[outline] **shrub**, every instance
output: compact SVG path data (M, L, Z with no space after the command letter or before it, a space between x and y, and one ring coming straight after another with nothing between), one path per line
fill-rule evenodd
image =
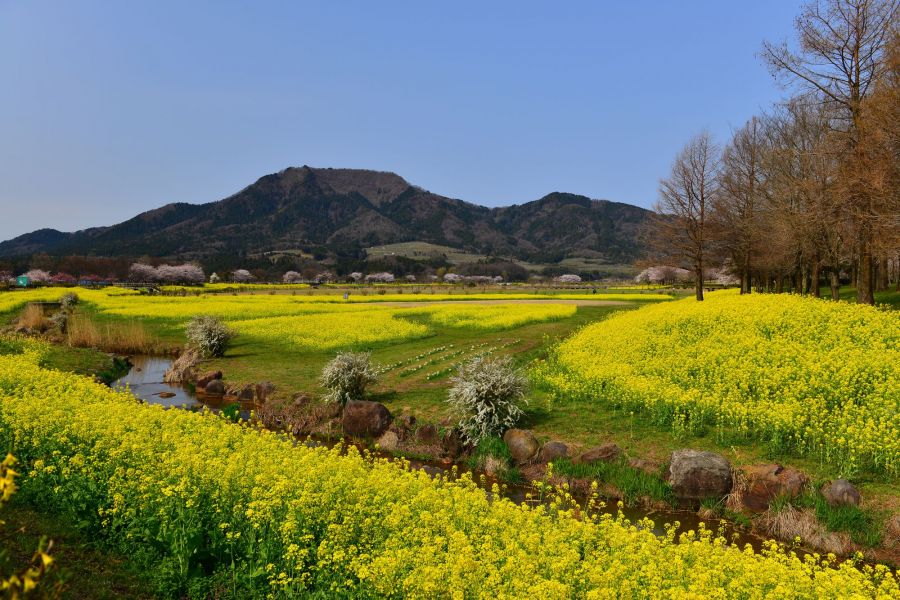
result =
M478 357L464 364L459 368L458 375L451 379L452 386L449 392L448 401L454 411L460 415L459 426L463 436L468 442L476 445L485 437L502 435L506 430L515 426L523 414L521 405L526 402L524 398L527 385L526 378L513 366L509 357L492 358L486 357Z
M291 270L283 274L282 280L284 283L289 284L299 283L303 281L303 277L301 273Z
M369 353L344 352L339 354L324 367L321 380L322 384L328 391L325 399L345 405L349 400L359 400L364 398L365 390L368 385L377 381L377 373L371 363L371 357Z
M219 357L224 354L234 334L219 317L208 315L197 315L186 325L186 334L189 345L195 348L205 357Z
M52 315L49 319L50 326L53 327L58 328L60 332L65 333L67 328L68 318L68 313L64 311L58 311Z
M60 304L63 309L69 309L78 304L79 299L76 293L67 293L60 297Z

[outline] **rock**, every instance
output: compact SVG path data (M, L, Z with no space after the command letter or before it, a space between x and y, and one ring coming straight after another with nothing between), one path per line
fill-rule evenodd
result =
M255 397L258 402L265 402L268 397L275 391L275 386L270 382L262 382L255 385Z
M252 401L254 398L254 387L250 385L246 385L239 389L236 394L240 400L245 401Z
M199 353L193 349L188 349L183 352L172 364L170 368L164 375L164 382L169 383L187 383L195 380L196 376L195 367L200 361Z
M399 445L399 437L395 432L388 430L377 440L377 444L380 449L386 452L395 452Z
M542 462L552 462L561 458L564 458L568 456L568 447L563 443L559 441L552 441L545 444L541 449L540 454L540 458Z
M214 379L207 384L204 389L204 394L208 396L224 396L226 390L224 382L220 379Z
M847 505L858 506L861 500L860 493L850 482L845 479L837 479L822 487L821 493L830 506L834 507Z
M426 424L419 427L416 431L415 436L417 441L423 444L430 445L435 445L439 443L439 438L437 430L435 426L431 424Z
M775 464L745 466L741 470L742 474L741 481L735 481L735 490L740 498L742 508L752 511L761 512L767 510L772 501L777 497L784 496L792 499L798 497L803 491L809 480L801 471Z
M208 383L213 380L218 379L222 379L223 375L221 371L208 371L203 375L198 378L195 383L197 388L205 388Z
M377 402L350 400L346 404L343 410L342 426L346 435L358 437L380 437L390 426L392 419L391 414L385 406Z
M161 398L165 399L174 397L177 395L176 394L172 392L162 391L164 392L159 392L157 395Z
M516 429L510 429L503 435L503 440L509 448L512 459L515 463L520 465L528 463L535 458L540 448L540 445L534 435L530 430Z
M710 452L685 449L672 452L667 478L676 497L680 499L699 501L708 498L723 498L732 488L732 474L730 462L723 456Z
M610 442L587 451L579 456L577 462L584 464L594 464L600 462L612 463L619 459L623 453L620 447L614 443Z
M455 428L447 430L441 440L441 444L444 452L448 457L455 458L459 457L462 452L463 447L463 443L458 431Z

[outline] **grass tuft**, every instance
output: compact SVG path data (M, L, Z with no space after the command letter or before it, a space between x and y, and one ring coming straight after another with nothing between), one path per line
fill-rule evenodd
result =
M611 463L600 462L593 464L574 463L569 459L562 459L554 463L554 471L558 474L575 478L595 479L612 485L621 492L623 499L628 503L647 497L653 500L662 501L674 506L675 498L671 488L662 478L630 466L623 460Z

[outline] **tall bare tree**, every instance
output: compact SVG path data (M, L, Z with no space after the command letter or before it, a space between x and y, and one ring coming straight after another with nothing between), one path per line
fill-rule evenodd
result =
M703 132L689 141L675 159L670 176L660 181L660 196L654 208L656 215L654 231L658 247L666 249L674 259L687 265L694 274L696 299L703 301L703 273L708 245L708 216L718 189L718 177L720 162L720 151L707 132Z
M714 216L717 238L731 259L733 269L741 279L741 294L750 293L752 286L752 261L759 242L760 230L759 213L764 192L765 178L762 166L765 149L765 137L758 119L754 116L745 126L737 130L723 152L720 182L720 192L714 201Z
M883 54L895 23L899 0L813 0L806 4L795 22L800 49L793 51L785 44L764 43L763 56L775 75L783 76L820 95L833 107L844 132L848 154L858 153L864 125L863 101L887 72ZM875 235L870 217L873 213L873 200L867 185L848 185L848 208L855 220L858 238L859 271L858 302L874 304L873 248ZM857 169L870 165L861 157L855 156Z

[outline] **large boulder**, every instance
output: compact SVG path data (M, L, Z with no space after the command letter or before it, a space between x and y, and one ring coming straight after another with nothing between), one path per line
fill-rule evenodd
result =
M667 475L668 480L676 497L682 500L701 501L707 498L721 498L728 494L732 487L732 472L730 463L725 457L711 452L684 449L677 450L672 453Z
M593 464L601 462L611 463L617 461L623 454L622 449L615 443L610 442L589 450L583 453L578 457L577 462L583 464Z
M222 371L219 370L215 371L209 371L204 374L196 379L195 384L197 388L201 389L205 388L208 384L210 382L217 379L222 379L223 375Z
M226 389L224 382L220 379L214 379L207 384L204 389L204 394L208 396L224 396Z
M345 435L357 437L369 437L376 438L380 436L387 430L391 423L393 417L384 405L376 402L360 400L350 400L346 404L343 411L342 424Z
M568 449L567 445L559 441L550 441L541 448L540 455L541 461L549 463L568 456Z
M539 452L540 445L534 435L530 430L516 429L510 429L503 435L503 440L509 448L510 454L515 463L520 465L525 464L533 460Z
M772 501L778 497L795 498L802 494L809 481L808 477L798 469L786 468L777 464L764 464L741 467L742 476L735 482L736 494L741 500L741 507L747 510L761 512L767 510Z
M833 507L849 505L856 506L860 505L861 497L859 491L850 482L845 479L837 479L823 486L821 492L828 504Z

